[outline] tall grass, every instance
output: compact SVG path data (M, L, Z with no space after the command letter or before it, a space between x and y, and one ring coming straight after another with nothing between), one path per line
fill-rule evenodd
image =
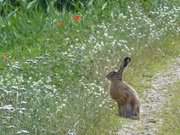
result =
M119 62L124 56L129 55L133 57L134 61L127 78L138 90L138 92L142 92L147 86L143 81L148 80L157 69L167 62L164 60L171 58L179 54L179 16L180 10L178 5L161 4L153 9L149 10L148 14L144 12L144 8L138 3L127 3L127 8L123 9L119 9L119 1L111 2L100 0L88 10L81 10L77 13L64 11L59 13L52 9L48 14L38 11L29 12L25 10L15 11L5 17L0 17L0 51L2 59L1 64L0 89L2 94L0 96L0 117L2 120L0 127L2 135L24 134L41 135L57 135L62 134L93 135L110 134L115 131L120 127L122 121L119 117L115 115L115 109L111 107L112 103L109 97L108 89L108 85L105 79L106 73L119 66ZM72 18L76 15L80 15L81 20L77 21ZM142 78L142 83L138 80Z

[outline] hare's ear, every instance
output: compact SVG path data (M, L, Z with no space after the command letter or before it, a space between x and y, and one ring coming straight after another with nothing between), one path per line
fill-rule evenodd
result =
M128 63L132 60L131 59L130 57L125 57L124 60L123 60L121 65L120 66L119 70L118 71L119 73L123 72L124 68L127 67Z
M129 63L131 62L131 58L129 57L125 57L123 63L123 67L126 67L128 64Z

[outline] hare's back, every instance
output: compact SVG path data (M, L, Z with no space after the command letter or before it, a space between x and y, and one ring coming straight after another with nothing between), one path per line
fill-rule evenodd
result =
M126 83L124 81L121 85L121 88L123 88L123 90L127 92L130 96L134 96L138 97L137 92L134 90L135 89Z

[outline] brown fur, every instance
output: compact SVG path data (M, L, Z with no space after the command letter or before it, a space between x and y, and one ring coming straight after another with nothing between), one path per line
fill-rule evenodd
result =
M110 72L106 77L107 77L107 79L111 81L110 92L111 97L117 102L119 111L119 115L123 117L134 119L139 119L140 117L140 102L137 94L136 91L124 82L122 80L122 74L124 69L128 64L131 60L129 57L126 57L123 62L120 68L117 72L115 71Z

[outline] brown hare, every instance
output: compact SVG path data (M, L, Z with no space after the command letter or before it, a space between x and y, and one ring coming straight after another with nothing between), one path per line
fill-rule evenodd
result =
M109 73L106 77L107 77L107 79L111 81L110 92L111 97L117 102L119 111L119 115L123 117L134 119L140 119L140 101L137 94L135 90L125 83L122 78L122 75L125 68L131 60L131 58L129 57L125 57L123 61L121 65L120 64L120 69L117 71L113 71Z

